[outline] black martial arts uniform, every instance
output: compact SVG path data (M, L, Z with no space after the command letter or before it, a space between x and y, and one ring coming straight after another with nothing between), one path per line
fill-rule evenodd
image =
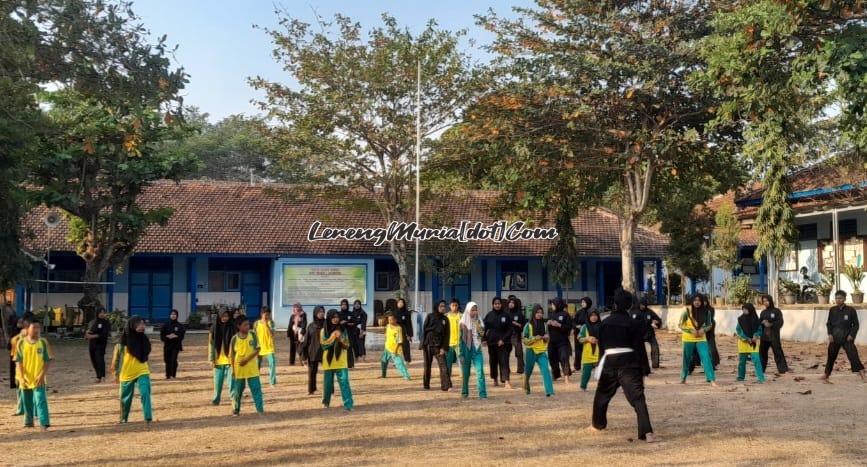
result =
M306 338L306 335L308 323L306 312L302 312L297 315L297 323L296 320L296 316L294 313L290 317L290 322L287 328L287 336L290 341L290 365L295 365L296 361L296 354L300 357L302 363L306 361L306 354L303 349L304 349L303 343ZM297 331L292 327L297 326L298 330Z
M514 349L517 362L517 374L524 374L524 352L522 339L523 329L527 322L527 320L522 307L520 301L516 301L516 308L508 310L513 327L512 332L511 344Z
M308 394L314 394L317 390L317 386L316 382L319 365L322 360L322 349L320 343L320 332L324 325L324 319L315 319L315 315L312 323L307 326L305 340L302 344L302 359L307 359L308 377Z
M413 336L413 327L411 313L409 310L405 308L397 308L394 313L397 322L403 330L403 338L402 347L404 359L406 363L411 363L411 350L410 341Z
M437 311L427 316L423 325L424 378L423 379L423 388L430 389L432 363L435 358L439 368L441 387L443 391L449 390L452 385L446 362L446 356L449 350L450 334L450 327L448 319L446 315Z
M589 297L585 297L581 299L582 307L577 311L573 321L575 331L574 336L574 369L579 372L582 370L582 365L581 361L583 350L583 345L579 339L579 333L582 326L588 323L590 312L592 308L592 299ZM586 302L586 308L584 305Z
M781 344L780 331L784 323L782 311L777 308L770 306L762 311L760 315L760 320L762 321L763 329L759 348L760 358L764 371L768 371L768 353L772 348L776 365L779 373L783 374L789 371L784 352ZM765 320L769 323L770 327L764 325Z
M490 375L496 384L499 376L499 381L503 383L510 381L510 362L512 330L511 317L505 309L502 308L498 311L492 310L485 316L484 323L486 341L488 345ZM498 344L502 341L502 345Z
M356 354L357 343L359 336L359 332L357 326L358 315L351 309L350 309L347 302L347 310L341 309L339 312L340 319L348 335L350 345L349 347L347 356L348 368L352 369L354 366Z
M106 378L106 373L105 354L107 345L111 332L111 325L108 319L103 319L97 318L90 322L87 329L89 333L98 336L88 341L89 354L91 362L96 374L96 378L101 379Z
M178 366L178 358L179 354L183 349L182 345L185 334L185 326L176 320L174 320L161 327L160 334L160 338L164 345L164 357L166 378L176 378ZM174 339L166 338L170 334L174 334L178 337Z
M549 318L549 324L548 328L549 334L548 352L552 375L553 380L557 380L563 375L568 377L572 375L572 371L569 360L572 352L570 340L570 336L574 327L572 318L565 309L561 300L556 310ZM560 324L560 328L551 324L552 322Z
M656 338L654 324L657 328L661 328L662 322L661 318L652 310L645 306L644 310L638 309L632 311L632 318L635 319L646 326L645 342L649 343L651 347L651 367L657 370L660 366L660 350L658 342Z
M828 354L825 370L825 375L830 376L841 347L845 351L851 366L851 371L855 373L861 372L864 368L859 356L858 351L854 343L856 337L859 330L859 321L857 313L855 309L846 305L831 307L826 325L829 337Z
M10 389L17 389L16 376L16 365L15 356L12 350L12 338L19 334L20 330L18 327L18 317L14 312L7 315L5 323L0 323L0 325L5 326L7 341L7 349L11 357L10 360Z
M362 309L357 311L358 317L358 329L359 331L358 346L356 354L359 357L366 356L366 335L368 318L368 314Z
M632 352L606 357L598 383L593 403L592 426L598 429L605 429L607 425L607 408L618 388L622 387L624 395L636 413L638 421L638 439L646 439L647 434L653 432L644 393L644 377L650 373L644 341L646 329L642 323L632 319L627 312L630 305L627 298L619 298L615 294L616 310L602 322L599 332L599 340L600 354L604 354L607 349L620 348L632 348ZM625 293L627 297L632 295Z

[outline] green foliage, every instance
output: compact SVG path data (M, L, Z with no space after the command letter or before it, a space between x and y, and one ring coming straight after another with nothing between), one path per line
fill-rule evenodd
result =
M731 271L738 265L739 243L739 238L741 230L740 223L735 215L733 206L727 203L721 205L715 216L715 225L711 239L711 246L709 254L711 264L726 271Z
M558 235L555 246L548 252L544 258L544 262L548 270L549 276L553 282L562 286L571 286L577 278L579 271L577 258L578 258L576 235L569 214L572 210L560 208L557 212L557 217L555 225L557 229Z
M110 324L112 332L116 340L118 339L124 328L127 322L128 318L127 311L119 309L115 309L107 313L107 318Z
M751 287L750 276L744 274L733 278L729 281L728 286L727 295L729 303L734 304L743 304L750 303L754 298L757 292Z
M862 266L858 266L850 264L846 264L843 268L843 273L852 286L853 288L853 293L861 293L860 285L867 275L867 271Z
M820 281L814 285L818 296L822 296L827 297L834 291L835 283L835 275L833 271L827 271L822 273Z
M778 288L779 292L783 294L787 294L798 295L801 290L800 284L783 278L778 278Z

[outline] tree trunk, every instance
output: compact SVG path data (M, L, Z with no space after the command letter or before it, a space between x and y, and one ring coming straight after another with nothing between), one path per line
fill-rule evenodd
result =
M100 286L92 283L101 281L105 269L101 265L99 261L87 261L83 281L89 283L83 285L83 298L78 302L78 306L83 312L86 323L96 315L96 310L103 305L99 299Z
M390 244L390 251L393 258L397 264L399 273L399 297L409 301L408 293L409 285L409 274L407 260L406 242L402 241L392 241ZM412 303L408 308L415 309L416 304Z
M622 278L621 285L624 290L634 293L636 292L633 249L634 233L636 228L637 222L635 215L631 213L620 219L620 241L622 269Z

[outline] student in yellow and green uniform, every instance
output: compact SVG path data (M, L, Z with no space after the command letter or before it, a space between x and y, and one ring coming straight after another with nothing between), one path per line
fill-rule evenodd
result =
M533 311L533 317L524 327L522 333L522 341L525 348L524 389L526 394L530 394L530 379L534 366L538 364L541 374L546 396L550 396L554 394L553 382L552 380L547 352L548 339L549 339L546 320L544 318L544 308L539 304L535 304Z
M231 351L230 357L232 364L232 373L233 377L231 393L233 404L233 416L239 416L241 401L245 387L249 386L256 410L260 414L264 413L264 406L258 361L260 349L256 332L252 332L249 320L242 316L237 321L237 333L233 336L230 347Z
M24 425L31 428L34 423L34 415L36 415L43 430L47 430L50 424L46 388L46 374L52 358L47 341L41 337L41 325L37 322L28 323L26 335L22 335L16 342L16 356L17 372L19 380L20 394L24 411Z
M353 407L353 401L349 379L348 364L348 355L350 351L350 344L348 335L344 327L340 324L341 318L337 310L331 309L327 314L324 327L320 333L320 341L323 352L322 359L322 366L324 375L323 390L323 398L322 402L324 407L329 407L334 389L334 378L337 377L345 410L351 411Z
M397 320L393 313L389 312L386 315L388 322L385 332L385 344L381 360L381 378L386 378L386 375L389 362L392 362L400 375L406 380L410 380L410 376L407 368L402 358L398 352L402 349L402 345L404 338L403 333L403 329L397 322Z
M220 404L224 382L227 381L230 392L233 384L230 355L231 350L230 346L231 340L235 333L235 326L233 320L231 319L229 311L223 311L220 315L218 321L212 325L209 335L209 361L213 367L214 395L212 399L212 404L216 406Z
M580 386L583 391L586 391L593 370L599 362L600 356L598 340L601 323L599 312L594 309L587 313L586 323L582 325L578 333L578 340L582 344L581 363L581 377Z
M746 363L748 356L752 359L755 369L756 376L759 383L763 383L765 378L760 358L758 347L761 340L762 328L760 320L755 308L752 304L747 303L742 306L742 315L738 317L738 322L736 328L736 334L738 338L738 350L739 358L737 376L737 381L744 381L746 372Z
M685 385L693 352L697 351L708 382L716 386L714 369L710 355L706 335L713 325L712 319L708 309L704 305L704 300L702 294L697 294L693 299L692 303L682 314L679 323L682 334L683 353L682 358L681 383Z
M276 352L274 334L274 330L275 326L268 306L262 307L260 319L257 320L253 330L258 340L259 346L259 367L261 367L263 361L267 361L269 369L269 383L272 387L276 385Z
M459 301L455 298L451 299L449 312L446 315L449 321L450 329L449 338L450 336L449 350L446 356L446 364L451 379L452 376L452 369L458 357L457 351L460 340L460 323L461 317Z
M138 386L143 410L144 420L149 424L152 420L151 389L150 372L148 360L151 349L151 344L145 333L145 323L141 318L134 316L128 320L114 353L111 366L111 370L120 384L120 403L121 409L120 424L127 423L136 385Z
M21 392L20 372L17 371L17 365L16 361L17 355L17 345L18 341L26 336L30 322L26 316L17 321L17 325L18 333L11 337L9 349L10 349L10 358L16 370L13 375L15 384L17 404L16 410L13 415L18 416L24 415L24 407Z

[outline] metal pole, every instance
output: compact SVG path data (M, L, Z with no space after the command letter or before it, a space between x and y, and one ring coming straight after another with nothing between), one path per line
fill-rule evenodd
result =
M832 235L834 258L834 267L835 289L841 289L840 276L840 270L841 268L840 259L839 228L838 209L834 209L832 212Z
M420 162L421 140L421 70L420 59L417 62L417 86L416 119L416 181L415 192L416 198L415 202L416 206L416 212L415 221L417 228L420 228ZM420 258L418 237L415 238L415 265L414 282L415 286L413 304L417 311L419 310L419 264Z

